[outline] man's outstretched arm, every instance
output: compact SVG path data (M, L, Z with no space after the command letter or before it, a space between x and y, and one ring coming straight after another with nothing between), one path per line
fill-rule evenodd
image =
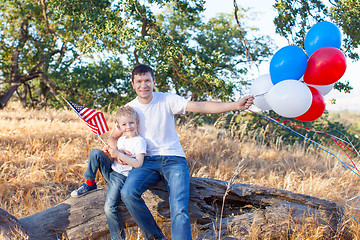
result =
M205 101L203 102L189 101L186 108L186 111L191 112L195 112L209 114L223 113L224 112L239 110L245 110L249 108L253 103L254 97L252 96L247 96L242 98L235 102L223 102Z

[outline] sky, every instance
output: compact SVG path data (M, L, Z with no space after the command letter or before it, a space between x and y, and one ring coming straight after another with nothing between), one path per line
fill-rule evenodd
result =
M324 97L326 102L326 109L332 112L343 111L360 112L360 63L353 63L348 57L347 62L347 68L345 73L340 80L342 82L349 81L351 86L354 88L350 95L336 90L333 90ZM237 0L238 7L251 8L252 13L256 13L256 18L248 25L257 27L262 34L270 36L274 41L277 47L275 51L276 51L288 45L286 39L276 34L275 33L275 27L273 23L273 18L275 17L276 13L272 6L275 1L267 0ZM210 18L214 16L218 13L233 13L234 9L233 0L206 0L205 7L206 7L205 16ZM260 67L258 72L254 73L256 77L260 75L269 73L270 61L262 64ZM330 104L331 99L336 99L336 104ZM360 52L359 48L357 52Z

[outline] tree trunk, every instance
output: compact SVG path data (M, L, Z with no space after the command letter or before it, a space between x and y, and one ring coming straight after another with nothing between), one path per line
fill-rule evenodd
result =
M190 220L201 225L202 235L197 239L216 239L220 225L222 230L222 237L229 236L240 240L248 235L255 225L258 230L260 239L262 233L266 232L268 238L271 231L271 237L276 238L283 236L303 227L303 224L308 223L309 219L316 224L324 226L326 234L331 235L340 221L344 210L333 202L309 196L276 189L244 184L232 184L222 181L203 178L191 178L191 190L189 206ZM0 212L0 231L11 235L10 229L17 228L19 232L28 234L30 239L61 239L65 236L69 239L96 239L109 233L103 208L107 189L101 189L79 198L71 198L53 207L38 213L23 218L17 219L4 211ZM170 213L168 201L168 195L165 185L161 182L143 194L143 198L157 220L170 221ZM123 221L125 227L137 226L125 207L121 202L120 209ZM226 197L221 220L220 216L224 194Z
M5 92L1 93L0 94L0 109L3 109L7 104L9 100L17 89L21 84L21 83L19 84L15 84L9 87Z

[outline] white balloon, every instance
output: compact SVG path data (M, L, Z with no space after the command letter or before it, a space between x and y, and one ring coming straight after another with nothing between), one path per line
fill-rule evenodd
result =
M297 80L286 80L278 83L271 88L265 96L265 98L270 107L278 114L284 117L291 118L299 116L305 113L310 107L312 103L312 94L309 88L303 83Z
M317 85L307 84L307 85L315 88L324 96L328 94L333 88L335 84L334 82L333 84L327 85Z
M253 82L250 89L250 94L254 96L255 96L254 103L255 106L263 110L271 110L271 108L268 104L265 99L265 94L274 86L271 80L270 75L271 74L265 74L261 75L253 81Z
M315 88L324 96L328 94L333 88L335 84L335 83L328 85L318 85L308 84L304 82L304 81L302 76L299 81L303 82L304 83L308 86L314 87Z

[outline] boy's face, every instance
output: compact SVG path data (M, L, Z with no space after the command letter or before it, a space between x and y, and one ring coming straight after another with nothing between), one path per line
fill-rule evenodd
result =
M134 117L126 116L122 116L117 119L118 126L117 124L117 126L122 133L123 131L123 135L130 138L138 135L138 119L137 121Z
M134 79L131 83L138 96L140 103L146 104L150 102L151 103L153 90L155 85L155 81L152 77L150 72L146 72L146 73L139 75L141 74L134 75Z

